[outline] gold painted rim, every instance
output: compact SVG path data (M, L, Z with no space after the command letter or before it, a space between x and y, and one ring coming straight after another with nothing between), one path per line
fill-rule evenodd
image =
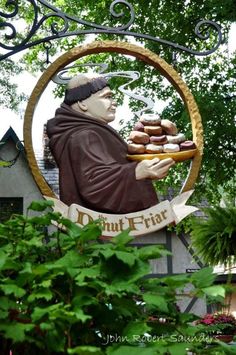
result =
M38 166L35 156L32 143L32 126L35 109L40 98L53 76L60 70L72 62L87 55L108 52L114 52L132 56L156 68L175 88L183 100L189 112L192 126L193 140L197 146L197 151L192 161L187 178L183 185L181 192L187 191L193 188L197 178L200 169L203 151L203 129L200 114L196 103L193 96L187 86L172 66L171 66L157 55L149 50L139 46L125 42L113 41L96 41L89 44L74 48L62 55L48 67L46 71L41 76L31 94L26 110L24 118L24 139L27 158L34 178L42 194L51 197L56 197L54 193L44 178Z

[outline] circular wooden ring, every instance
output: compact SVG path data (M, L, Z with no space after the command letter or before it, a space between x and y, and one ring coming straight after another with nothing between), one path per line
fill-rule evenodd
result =
M46 71L41 76L31 94L26 110L24 120L24 139L27 158L34 178L42 194L51 197L56 197L54 193L42 175L38 166L35 156L32 143L32 127L34 112L40 98L53 76L60 70L72 62L87 55L96 54L107 52L114 52L132 56L154 67L173 85L183 100L188 110L190 116L192 127L193 139L197 148L197 152L191 162L188 175L183 185L181 192L187 191L193 188L200 169L203 151L203 131L201 117L196 103L193 96L187 86L173 67L166 62L157 55L149 50L139 46L125 42L113 41L96 41L89 44L74 48L62 55L48 67Z

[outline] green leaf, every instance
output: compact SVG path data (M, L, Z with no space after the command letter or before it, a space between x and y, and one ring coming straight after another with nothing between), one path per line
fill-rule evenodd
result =
M213 268L211 267L206 267L208 268L204 268L192 274L190 279L195 286L195 287L200 288L205 288L212 285L217 275L213 274Z
M89 354L96 355L102 355L105 353L103 352L102 352L100 348L93 346L79 346L72 349L68 349L67 352L69 354L86 355L91 355Z
M137 249L136 254L137 256L143 260L147 260L154 259L169 255L172 255L172 253L165 249L161 246L155 245L151 245L153 246L148 246Z
M168 312L168 303L167 303L165 298L159 295L150 293L146 293L143 295L143 299L147 304L156 306L158 309L164 312Z
M125 346L113 347L109 347L107 351L107 355L148 355L155 355L157 354L157 350L153 348L147 347L132 346L127 346L123 345ZM183 355L183 354L184 353L180 354Z
M122 332L123 336L127 336L131 341L136 339L133 338L134 335L143 335L152 329L143 321L137 321L135 322L133 321L127 324L127 325Z
M42 247L43 244L41 240L37 237L34 237L29 240L27 240L21 241L21 243L26 245L30 247L34 247L37 248Z
M50 323L42 322L39 324L41 330L45 331L49 331L55 329L55 325L51 322Z
M66 253L63 257L59 259L53 264L47 265L48 268L59 267L67 269L74 268L76 268L80 266L84 263L84 259L83 254L81 257L78 251L74 250L70 250L66 252Z
M190 278L190 274L181 274L177 275L169 276L163 278L162 281L165 284L169 286L179 287L183 286L187 283L188 283Z
M132 253L130 253L122 251L115 251L115 254L117 258L118 259L124 263L125 264L129 265L131 267L135 264L136 258Z
M48 226L52 223L51 222L53 218L54 220L56 219L51 217L53 217L52 214L46 213L48 214L37 216L31 217L30 219L30 223L36 225L44 226Z
M0 319L6 319L8 316L8 311L4 311L0 309Z
M50 287L52 283L52 280L48 279L49 280L45 280L40 283L39 282L39 286L46 288Z
M40 264L42 265L37 265L37 266L33 268L33 274L37 276L42 276L46 274L50 268L49 265L51 264L43 264L45 265Z
M37 299L42 299L42 298L48 301L52 299L53 295L51 291L49 289L43 288L38 289L40 290L35 291L29 296L27 300L29 301L27 302L32 302L36 300Z
M19 262L14 261L13 259L10 259L10 257L8 257L5 262L6 263L2 266L2 270L10 270L8 269L15 270L19 270L21 266Z
M76 308L78 307L80 310L83 306L92 305L98 305L99 301L96 297L91 297L93 296L89 293L88 293L86 289L84 289L80 288L80 292L74 297L73 298L72 302L72 306Z
M97 281L97 283L105 288L105 292L108 296L113 295L115 295L120 296L125 294L126 295L130 293L133 294L139 294L140 290L138 286L134 283L129 283L126 281L120 280L116 280L114 281L113 281L111 285L110 285Z
M166 353L173 355L180 355L187 354L187 353L186 349L189 348L189 343L184 342L184 336L182 341L177 342L174 344L167 347L165 349L169 351ZM180 335L179 338L181 339L182 339L182 337ZM176 338L178 339L178 337Z
M202 290L206 295L211 297L215 297L219 296L224 298L225 296L225 289L224 287L219 285L214 285L216 286L212 286L204 288Z
M44 200L40 201L33 201L28 208L28 210L38 211L40 212L45 210L49 207L52 207L54 204L54 202L50 200Z
M13 324L0 324L0 330L2 330L5 334L6 338L12 339L14 343L15 342L20 342L24 341L26 336L25 333L33 329L34 327L34 325L32 324L28 324L17 323Z
M88 320L92 319L92 316L88 315L85 314L81 308L75 307L74 306L73 311L77 319L81 321L83 323L84 323Z
M7 255L4 251L0 250L0 271L2 269L7 259Z
M27 261L24 265L23 269L18 273L20 274L32 274L32 264L28 262Z
M100 226L99 222L94 221L93 223L90 223L83 228L80 238L81 242L87 242L91 240L97 240L102 234L102 230Z
M93 279L97 279L96 278L101 275L100 274L101 270L100 271L100 266L96 265L94 267L81 269L79 272L79 273L75 278L76 282L78 285L82 285L82 283L84 283L85 278Z
M112 243L113 243L119 246L123 246L134 240L134 237L130 236L129 234L130 230L128 229L125 231L124 231L118 235L116 236L112 239Z
M40 320L43 317L48 314L49 314L54 311L58 309L63 306L63 303L59 303L57 304L42 308L38 307L35 307L31 317L33 322Z
M18 301L11 301L9 297L2 296L1 298L0 296L0 308L3 310L8 310L9 308L14 309L14 308L18 308L17 304L15 303Z
M116 257L119 260L131 267L133 266L136 260L136 258L132 253L132 252L119 251L110 249L107 249L100 251L100 255L101 254L106 258L104 259L108 259L112 257Z
M102 250L101 249L100 254L104 256L106 260L107 259L108 259L112 257L113 255L114 257L115 251L111 249L106 248L108 249Z
M6 295L14 294L16 297L21 297L25 295L26 293L26 291L25 290L21 288L16 285L12 284L3 284L5 285L0 285L0 288L5 294Z
M44 349L46 344L47 353L51 354L55 354L59 353L60 354L64 354L65 348L66 337L64 333L58 328L55 328L50 331L46 332L43 340L44 344ZM49 351L47 350L51 350L52 351Z
M73 238L77 238L81 236L82 232L82 228L80 227L79 226L68 219L63 219L62 222L63 225L66 226L68 235Z

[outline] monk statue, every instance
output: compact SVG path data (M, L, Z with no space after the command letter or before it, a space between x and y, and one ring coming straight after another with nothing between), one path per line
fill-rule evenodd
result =
M109 124L115 119L116 104L107 80L101 75L80 74L69 81L65 96L64 101L55 113L55 117L47 121L47 132L49 139L49 146L59 168L59 176L60 198L68 206L74 203L99 212L121 214L139 211L151 207L158 202L156 193L151 180L165 178L174 162L171 158L160 160L156 158L139 162L127 160L127 144Z

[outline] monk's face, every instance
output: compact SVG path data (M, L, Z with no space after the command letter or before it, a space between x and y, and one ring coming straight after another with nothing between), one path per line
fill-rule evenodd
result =
M96 119L101 122L106 123L112 122L115 118L116 108L116 103L112 97L112 93L109 87L105 87L105 88L93 94L88 98L82 101L83 105L87 106L86 107L86 114Z

